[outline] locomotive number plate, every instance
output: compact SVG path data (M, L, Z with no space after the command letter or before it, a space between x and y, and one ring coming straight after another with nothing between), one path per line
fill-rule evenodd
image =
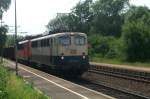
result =
M70 53L72 54L76 54L76 50L71 50Z

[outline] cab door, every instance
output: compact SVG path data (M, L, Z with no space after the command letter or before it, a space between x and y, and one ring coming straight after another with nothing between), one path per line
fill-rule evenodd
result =
M55 38L51 38L51 47L50 51L51 57L51 63L54 64L54 61L56 57L58 54L58 48L57 39Z
M50 64L54 63L53 62L53 56L52 58L53 54L53 39L51 37L49 41L50 41L49 47L50 53L49 57L50 55Z

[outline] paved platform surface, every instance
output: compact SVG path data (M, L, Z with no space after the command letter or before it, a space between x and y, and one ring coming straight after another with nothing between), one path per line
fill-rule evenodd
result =
M21 76L27 81L31 83L38 89L48 96L52 97L50 98L53 99L116 99L114 98L101 93L84 87L73 83L60 78L54 76L43 72L26 66L21 64L18 64L19 70L19 75ZM15 69L15 63L7 60L7 66L13 69Z
M112 64L98 63L94 62L90 62L90 65L101 66L111 67L116 68L124 69L128 69L137 71L148 72L150 73L150 66L149 68L147 67L139 67L126 65L122 65Z

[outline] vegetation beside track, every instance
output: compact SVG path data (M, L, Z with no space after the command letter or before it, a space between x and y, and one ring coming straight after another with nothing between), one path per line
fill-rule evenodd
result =
M47 99L49 98L36 90L34 88L31 84L29 84L24 81L23 80L21 77L17 77L13 72L7 70L7 68L4 68L3 65L0 64L0 99Z

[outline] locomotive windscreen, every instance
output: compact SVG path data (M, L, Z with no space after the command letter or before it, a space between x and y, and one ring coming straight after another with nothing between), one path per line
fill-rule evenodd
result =
M85 45L86 41L85 42L85 37L83 36L75 36L75 44L78 45Z
M59 43L62 45L66 45L64 46L69 45L71 44L71 37L67 36L61 36L63 37L59 37Z

